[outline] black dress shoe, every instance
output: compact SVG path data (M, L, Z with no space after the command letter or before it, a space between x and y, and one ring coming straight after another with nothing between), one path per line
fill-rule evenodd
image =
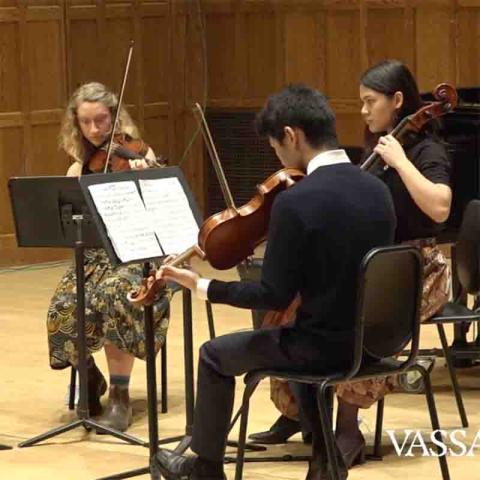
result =
M195 457L187 457L177 454L171 450L163 449L159 449L159 450L155 457L156 464L162 476L169 480L187 480L191 478L195 461Z
M279 444L286 443L289 438L295 434L301 431L300 423L298 421L292 420L287 417L282 415L275 422L268 431L260 432L249 435L249 439L256 443L265 444Z
M160 449L155 458L157 466L162 476L168 480L226 480L226 476L223 472L223 465L220 467L222 471L218 471L212 472L203 465L198 466L200 462L198 457L187 457L177 454L170 450L164 449Z

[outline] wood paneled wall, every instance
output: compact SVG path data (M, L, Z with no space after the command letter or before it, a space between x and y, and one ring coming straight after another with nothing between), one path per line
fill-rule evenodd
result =
M58 258L59 252L17 249L6 186L8 178L15 175L43 175L64 174L69 160L55 147L62 110L70 93L83 82L97 79L118 91L129 39L135 39L136 47L125 100L149 144L158 152L165 153L177 164L197 128L189 109L194 101L203 102L206 93L208 107L218 109L256 109L262 105L266 96L289 82L301 81L319 88L328 95L336 111L340 141L345 144L361 144L363 130L359 116L358 79L363 69L383 58L398 58L406 62L417 77L421 90L429 90L443 80L461 86L480 85L480 0L64 0L0 0L0 209L0 265ZM182 166L201 205L204 201L205 167L201 142L196 140Z

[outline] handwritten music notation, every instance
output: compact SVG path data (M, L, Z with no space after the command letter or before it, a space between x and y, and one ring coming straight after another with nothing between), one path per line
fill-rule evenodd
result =
M174 177L158 179L144 180L139 181L141 195L134 181L126 181L97 184L88 187L94 203L105 225L107 233L117 256L123 262L159 257L170 254L181 252L197 243L199 229L192 212L186 195L180 182Z
M176 177L162 179L144 180L139 181L141 191L146 209L150 216L154 230L163 249L166 254L180 253L197 243L199 229L182 186Z

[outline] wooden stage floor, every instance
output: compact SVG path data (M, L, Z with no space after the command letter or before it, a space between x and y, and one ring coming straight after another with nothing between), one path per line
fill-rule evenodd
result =
M0 273L0 444L12 445L74 419L64 403L70 371L52 371L48 365L45 319L50 297L67 264ZM81 428L54 438L42 445L30 448L0 451L0 478L11 480L93 479L147 465L148 449L127 445L111 437L89 434ZM171 324L168 337L169 414L159 414L159 431L162 438L183 433L185 424L184 407L183 345L181 309L181 295L173 299ZM348 478L355 480L441 479L437 458L419 456L419 449L415 450L417 457L398 457L388 438L384 433L384 462L371 462L351 470ZM387 398L384 426L389 429L420 429L427 434L430 430L424 396L395 392ZM433 380L442 429L461 428L443 360L437 359ZM470 444L480 428L480 367L460 371L459 376L470 421L466 443ZM130 390L134 411L134 423L129 433L147 440L145 363L136 361ZM305 478L306 463L246 464L244 479L291 480ZM269 400L269 383L264 381L253 398L249 432L266 429L277 416ZM252 327L249 311L214 305L217 334L224 334ZM480 437L474 457L448 457L452 479L480 479ZM204 303L194 299L194 355L208 336ZM362 411L362 428L366 434L367 442L371 446L375 409ZM288 452L309 454L297 435L287 446L271 448L270 453ZM422 330L422 346L439 346L435 329L427 327ZM236 279L236 271L214 272L217 278ZM95 358L102 370L107 371L104 356L100 351ZM203 264L199 270L210 277L213 273ZM226 466L227 476L233 479L233 466ZM237 403L243 382L237 381Z

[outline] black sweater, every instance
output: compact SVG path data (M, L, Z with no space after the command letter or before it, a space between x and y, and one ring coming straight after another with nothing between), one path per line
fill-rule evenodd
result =
M211 302L222 303L249 309L282 310L288 306L298 292L303 300L294 327L288 330L287 335L306 337L328 336L328 341L351 341L358 271L362 258L372 247L389 245L393 242L395 226L395 214L390 194L386 186L377 178L348 163L319 167L297 184L276 197L272 210L265 255L260 282L226 282L211 280L208 290L208 297Z

